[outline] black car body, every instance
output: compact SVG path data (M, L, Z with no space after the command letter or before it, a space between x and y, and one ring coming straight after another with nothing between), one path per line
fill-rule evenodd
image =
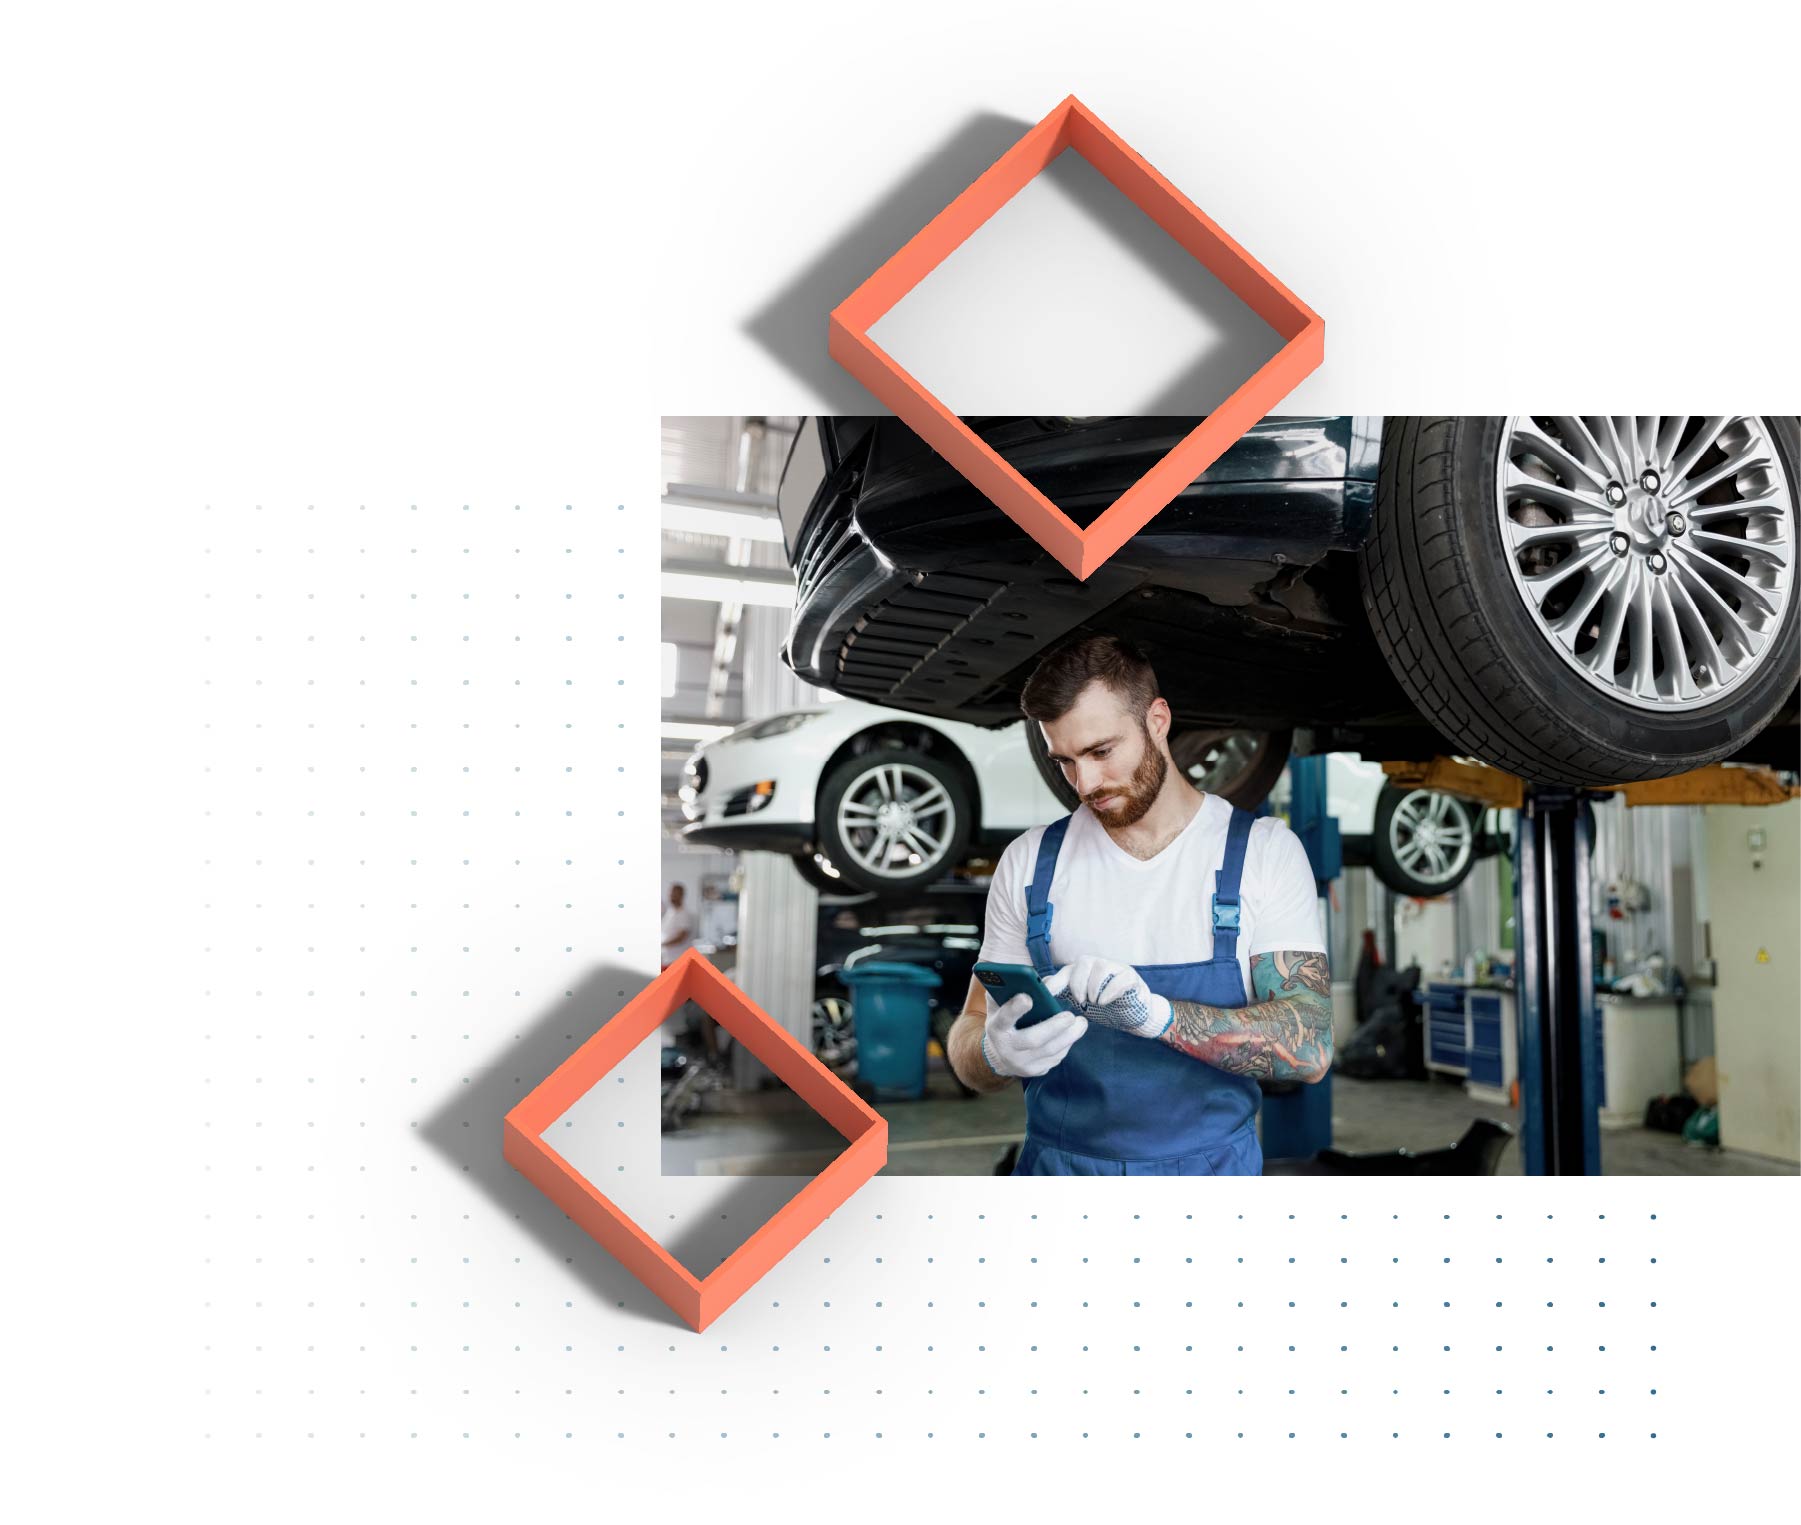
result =
M888 416L809 419L791 458L780 504L798 591L784 656L799 675L817 685L897 708L990 725L1016 718L1021 687L1040 656L1061 638L1089 628L1130 636L1150 654L1179 726L1294 734L1298 751L1352 750L1387 761L1467 753L1403 688L1376 639L1359 581L1359 561L1377 513L1386 421L1378 416L1270 417L1252 428L1085 582L1074 578L904 424ZM1197 424L1195 417L993 418L965 420L978 435L1079 525L1086 526ZM1793 725L1774 727L1735 755L1795 766Z
M1139 641L1156 661L1167 698L1183 723L1262 730L1308 727L1321 750L1357 748L1378 728L1390 755L1424 757L1449 749L1400 692L1367 631L1350 558L1367 532L1375 501L1381 419L1338 416L1268 419L1253 428L1086 582L1077 581L908 428L892 418L816 419L827 470L791 540L799 590L785 656L807 681L892 706L991 725L1017 718L1019 689L1042 651L1083 625L1101 626ZM1079 524L1086 526L1196 425L1195 418L971 419L971 427Z

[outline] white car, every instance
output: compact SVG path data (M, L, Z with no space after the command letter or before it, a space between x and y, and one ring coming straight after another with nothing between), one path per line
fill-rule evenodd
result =
M727 849L776 851L791 856L802 876L822 890L893 894L945 877L973 850L997 852L1016 835L1062 815L1074 802L1067 785L1033 749L1023 722L992 729L847 700L753 720L696 749L687 762L682 797L686 840ZM1347 862L1367 862L1396 893L1430 898L1451 891L1500 839L1485 830L1482 809L1450 795L1389 784L1379 765L1336 753L1328 766L1328 802L1346 840ZM1196 784L1253 809L1274 781L1250 735L1195 733L1179 738L1177 761Z
M686 840L737 850L771 850L791 855L803 876L820 888L885 893L910 889L941 878L976 848L997 850L1015 836L1064 812L1040 778L1019 723L991 729L846 700L750 721L695 750L688 761L682 795Z
M1379 764L1348 753L1332 753L1327 758L1327 810L1338 823L1346 866L1369 866L1383 883L1399 895L1427 899L1448 894L1464 881L1477 861L1508 847L1499 814L1458 795L1393 783ZM1271 792L1278 801L1285 801L1286 780Z

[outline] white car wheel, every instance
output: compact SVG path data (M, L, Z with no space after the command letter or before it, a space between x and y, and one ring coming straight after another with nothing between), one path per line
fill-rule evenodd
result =
M841 761L823 783L816 816L823 854L852 887L881 893L914 887L941 878L960 861L969 838L972 813L965 785L956 767L926 753L900 748L877 748Z

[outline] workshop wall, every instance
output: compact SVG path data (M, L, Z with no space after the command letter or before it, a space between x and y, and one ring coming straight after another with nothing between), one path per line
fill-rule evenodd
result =
M1699 811L1694 805L1628 809L1619 801L1606 801L1595 807L1596 843L1592 865L1594 926L1604 934L1606 950L1620 973L1626 973L1653 950L1663 954L1668 967L1680 968L1690 978L1696 967L1700 915L1697 908L1695 834ZM1613 916L1608 903L1609 882L1633 882L1643 885L1649 897L1645 908Z
M1711 944L1716 982L1713 992L1714 1036L1720 1088L1721 1145L1801 1164L1801 960L1796 939L1796 894L1801 882L1801 801L1774 807L1710 806L1703 809Z

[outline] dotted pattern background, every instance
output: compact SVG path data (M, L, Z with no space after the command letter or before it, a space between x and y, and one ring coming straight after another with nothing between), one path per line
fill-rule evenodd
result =
M1752 1361L1757 1315L1722 1295L1731 1275L1793 1254L1793 1216L1768 1217L1782 1183L1666 1180L1061 1181L877 1178L703 1335L685 1328L500 1160L501 1115L640 985L653 964L658 887L655 512L607 503L262 503L196 510L193 861L170 893L193 893L192 996L172 1040L189 1046L198 1088L188 1127L201 1190L171 1253L190 1258L194 1356L171 1399L190 1438L233 1453L245 1446L642 1449L646 1447L1005 1448L1014 1467L1081 1448L1271 1451L1311 1465L1372 1447L1653 1447L1703 1442L1727 1412L1697 1392L1721 1389L1721 1361ZM558 1145L693 1265L713 1264L798 1183L659 1177L653 1052L647 1047L570 1113ZM1762 1324L1771 1350L1793 1349L1786 1308Z

